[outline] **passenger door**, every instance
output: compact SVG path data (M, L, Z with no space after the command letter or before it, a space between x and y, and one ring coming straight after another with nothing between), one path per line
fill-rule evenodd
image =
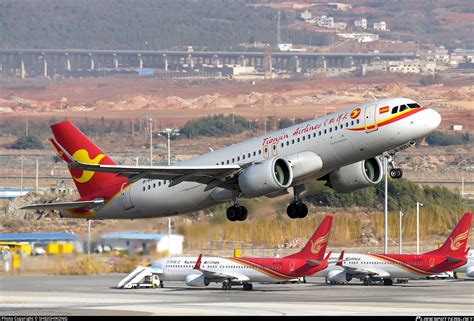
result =
M132 201L131 194L132 185L127 185L127 183L124 183L122 186L121 195L122 193L122 203L125 210L126 210L130 209L134 207L134 205Z
M374 104L366 107L364 113L364 117L365 129L367 133L373 132L377 130L377 128L378 130L376 117L377 113L376 104Z

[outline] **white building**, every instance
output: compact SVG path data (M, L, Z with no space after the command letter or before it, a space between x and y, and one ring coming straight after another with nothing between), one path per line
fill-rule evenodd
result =
M365 19L357 20L355 20L354 23L355 27L357 27L365 30L366 28L367 30L367 19L363 18Z
M388 65L388 71L392 72L401 73L431 73L435 72L436 68L436 61L429 61L416 59L412 60L406 59L402 61L390 61Z
M301 13L301 19L304 20L310 20L312 17L312 15L310 11L306 10L305 11Z
M376 30L381 31L385 31L387 30L387 26L385 21L381 21L378 23L374 23L373 25L373 29Z
M338 23L334 23L334 28L339 30L343 30L347 28L347 23L341 22L336 22Z
M332 17L328 17L324 15L320 17L316 17L314 20L316 25L326 28L334 28L334 18Z
M364 33L338 33L337 35L343 38L349 39L353 39L357 41L358 42L362 43L375 41L379 39L379 35L378 34Z

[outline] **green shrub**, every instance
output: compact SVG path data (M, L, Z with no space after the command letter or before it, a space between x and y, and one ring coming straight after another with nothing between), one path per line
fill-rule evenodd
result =
M24 149L22 150L31 149L43 149L44 147L41 141L35 136L20 136L15 143L10 146L10 148L15 149Z

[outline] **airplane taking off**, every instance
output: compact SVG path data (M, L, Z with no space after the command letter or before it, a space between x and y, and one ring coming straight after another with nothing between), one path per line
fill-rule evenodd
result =
M354 278L359 278L366 285L371 285L374 280L383 280L384 285L393 285L393 278L417 278L424 277L464 267L468 270L466 256L469 250L466 248L471 226L473 213L465 213L448 238L440 248L423 254L359 254L355 253L345 254L342 251L339 258L335 257L330 258L329 264L327 269L317 273L315 276L321 276L326 277L327 283L334 284L350 282Z
M158 274L160 281L160 288L164 285L163 281L183 281L189 286L202 287L207 286L212 282L222 282L222 289L230 291L232 284L242 284L244 290L253 290L252 282L260 282L273 283L291 280L311 275L326 268L330 253L324 258L333 217L329 214L323 220L305 246L300 252L281 258L238 258L204 257L200 254L197 259L193 257L177 257L160 259L155 261L152 266L152 272Z
M239 198L274 197L289 194L288 188L293 187L294 198L287 208L289 218L303 218L308 214L308 207L301 201L307 183L317 180L325 180L330 187L341 193L350 192L377 184L383 179L383 168L378 156L385 153L391 157L398 151L413 146L416 140L429 134L439 126L442 117L435 110L421 106L412 100L404 98L392 98L374 101L286 128L267 135L257 137L168 166L125 166L116 164L69 121L64 121L51 126L55 139L51 140L62 159L66 162L81 197L76 202L39 204L26 206L22 208L43 210L59 209L63 217L94 219L130 219L171 216L193 212L225 202L234 203L227 210L227 218L232 221L244 221L247 217L247 209L239 204ZM396 168L392 157L390 175L393 179L403 175L401 169Z

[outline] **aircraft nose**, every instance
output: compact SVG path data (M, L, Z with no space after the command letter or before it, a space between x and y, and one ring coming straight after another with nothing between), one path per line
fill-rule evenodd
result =
M441 121L441 115L436 111L432 109L428 109L426 115L424 116L426 123L427 127L432 131L434 130L440 125Z

